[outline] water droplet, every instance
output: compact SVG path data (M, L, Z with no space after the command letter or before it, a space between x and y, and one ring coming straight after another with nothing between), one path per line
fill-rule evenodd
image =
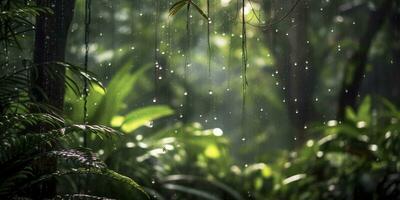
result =
M149 121L147 125L149 128L153 128L154 124L154 121Z
M132 142L127 142L126 145L127 148L132 148L136 145Z
M327 122L327 126L332 127L337 126L338 122L335 120L330 120Z
M137 134L135 138L138 142L139 141L143 140L143 135L139 134L138 135Z
M369 146L369 149L372 151L377 151L378 150L378 146L375 144L373 144Z
M314 140L308 140L306 144L307 147L312 147L314 144Z

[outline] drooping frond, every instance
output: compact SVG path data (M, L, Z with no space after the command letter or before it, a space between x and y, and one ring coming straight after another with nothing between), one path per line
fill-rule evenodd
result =
M5 43L10 44L14 43L20 48L22 47L19 43L18 38L21 34L34 30L35 25L32 21L33 17L37 16L41 14L51 14L52 12L50 8L28 5L22 4L17 1L8 1L9 6L2 6L0 14L0 41L4 41Z
M81 149L83 148L79 149L66 149L51 151L46 154L46 156L48 156L56 158L59 160L63 160L68 163L70 163L76 166L80 166L91 167L99 169L103 169L107 167L106 166L105 163L101 160L94 154L87 149Z
M69 175L89 175L102 176L121 183L126 185L134 189L138 190L144 194L149 198L149 196L148 195L140 185L130 178L126 176L120 174L112 170L104 168L105 169L93 168L74 168L70 170L60 171L58 171L54 173L45 175L42 176L37 179L25 184L24 186L19 189L23 189L46 180L53 178L58 177Z
M112 198L101 197L92 195L84 194L64 194L62 195L58 195L53 199L56 200L73 199L78 199L95 200L116 200Z
M29 62L31 61L24 60L22 65L16 69L7 69L4 71L0 72L0 112L4 112L5 109L9 108L13 105L17 104L23 107L30 108L26 106L41 106L36 104L28 104L31 102L36 103L30 91L33 88L43 96L47 98L42 89L38 85L33 85L30 79L31 75L36 75L39 66L52 66L50 67L42 67L47 75L52 79L60 79L65 80L66 86L70 88L77 96L81 96L81 82L87 81L90 86L96 85L100 88L104 89L102 83L97 79L93 73L83 71L80 67L69 63L61 62L51 62L35 64ZM68 73L64 73L64 67ZM49 108L45 110L52 110Z

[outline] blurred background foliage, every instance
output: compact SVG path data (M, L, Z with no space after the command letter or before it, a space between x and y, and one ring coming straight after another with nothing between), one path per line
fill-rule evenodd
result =
M92 0L92 14L89 50L89 69L105 86L94 84L89 90L88 103L88 124L109 126L124 134L117 140L90 136L88 147L100 157L109 168L133 179L154 199L391 199L400 199L400 165L398 153L400 149L400 103L400 7L399 2L391 0L323 0L319 1L299 0L246 0L243 10L240 1L224 0L210 1L210 9L207 13L207 0L194 1L209 18L209 22L193 6L187 19L185 7L170 16L169 9L178 1L119 0ZM77 0L66 46L66 61L78 66L84 63L84 1ZM144 199L144 195L138 191L132 191L126 186L93 177L91 181L90 193L120 199ZM16 66L12 62L32 58L34 31L19 34L18 45L12 40L11 46L22 46L27 48L8 48L1 61L7 61L2 67ZM64 116L76 124L82 122L84 105L83 97L77 97L72 86L65 91ZM246 15L248 61L247 72L248 85L246 94L245 113L242 112L242 81L245 75L242 71L242 22L239 17L242 11ZM60 191L76 190L80 182L68 177L60 180ZM82 134L75 134L68 144L78 147L83 143ZM207 25L211 30L208 44ZM346 99L348 94L355 95L353 99Z

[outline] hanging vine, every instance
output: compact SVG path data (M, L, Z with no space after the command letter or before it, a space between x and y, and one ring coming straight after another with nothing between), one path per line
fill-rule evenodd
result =
M208 23L207 28L208 57L209 75L209 79L211 84L211 55L210 32L210 23L211 21L209 16L210 14L210 2L211 1L207 0L207 15L191 0L181 0L172 5L169 11L170 15L175 15L183 6L187 5L187 22L186 26L187 36L188 39L186 53L187 53L185 65L185 83L187 76L187 68L190 61L190 29L189 25L190 19L190 6L192 5L202 16L206 18ZM248 60L247 43L247 36L245 10L245 6L246 0L237 0L237 9L238 9L237 13L239 13L239 1L242 5L241 20L241 29L242 27L241 36L242 40L241 44L242 58L242 68L241 72L242 84L242 127L242 131L244 134L245 124L245 119L246 111L245 107L246 103L246 92L248 84L247 75ZM210 89L209 93L211 96L212 92Z
M245 129L246 109L245 110L246 100L246 92L248 84L247 77L247 58L248 60L247 54L247 32L246 27L245 8L245 0L242 0L242 11L241 15L242 27L242 34L241 32L242 38L242 46L241 44L242 52L242 130L244 136Z
M192 4L188 3L187 6L187 11L186 15L187 19L186 24L186 36L187 40L186 49L185 54L186 52L185 63L185 67L184 74L185 82L187 81L188 71L189 65L190 67L191 59L191 32L190 25L191 21L190 6Z
M84 36L85 53L84 60L84 72L88 74L88 68L89 48L90 27L91 19L91 0L86 0L85 3L85 13L84 20L85 22L84 27L85 31ZM88 101L87 99L89 94L88 81L89 80L84 79L83 99L84 103L83 108L83 123L86 124L88 123L88 114L87 105ZM84 137L84 147L87 147L87 133L85 130Z
M88 73L89 51L89 40L90 34L91 12L91 0L87 0L85 1L84 22L84 44L85 48L84 61L84 73L86 74ZM84 101L83 110L83 124L86 125L88 124L88 108L87 110L88 98L89 93L88 80L84 78L83 95L83 103ZM86 129L84 130L83 147L87 148L88 144L88 133ZM81 191L81 185L79 181L78 187L78 191ZM86 177L85 180L85 186L87 185L88 181L88 177Z
M189 94L190 96L188 89L188 71L191 64L191 31L190 27L191 21L191 4L189 3L187 4L186 15L186 38L187 40L185 52L185 57L184 76L184 86L185 94L184 92L185 98L185 104L187 104L189 101ZM187 108L188 110L187 105L182 104L183 105L182 109L183 114L179 115L182 120L186 120Z
M208 68L209 94L209 109L210 113L213 112L213 97L212 93L213 89L212 78L211 64L212 60L212 55L211 40L210 42L211 37L210 33L211 29L211 22L212 24L211 15L210 4L210 0L207 0L207 41L208 50L207 48L208 60Z
M208 14L207 23L207 37L208 53L208 73L210 81L210 86L211 84L211 50L210 33L211 26L212 20L211 22L210 7L210 0L207 0L207 16Z
M154 40L154 58L155 62L154 73L154 96L153 100L154 104L157 100L158 90L158 79L161 78L160 75L159 71L161 70L159 60L159 54L158 56L159 46L158 44L159 40L159 11L160 9L159 0L156 0L155 20L154 23L155 27Z

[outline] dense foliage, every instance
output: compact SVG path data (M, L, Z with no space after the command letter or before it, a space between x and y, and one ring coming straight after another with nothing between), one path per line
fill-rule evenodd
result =
M256 199L308 200L317 199L393 200L400 199L400 103L400 67L400 3L394 0L340 0L334 1L282 0L169 0L163 1L123 0L119 1L107 0L1 0L0 9L0 199L182 199L233 200Z

